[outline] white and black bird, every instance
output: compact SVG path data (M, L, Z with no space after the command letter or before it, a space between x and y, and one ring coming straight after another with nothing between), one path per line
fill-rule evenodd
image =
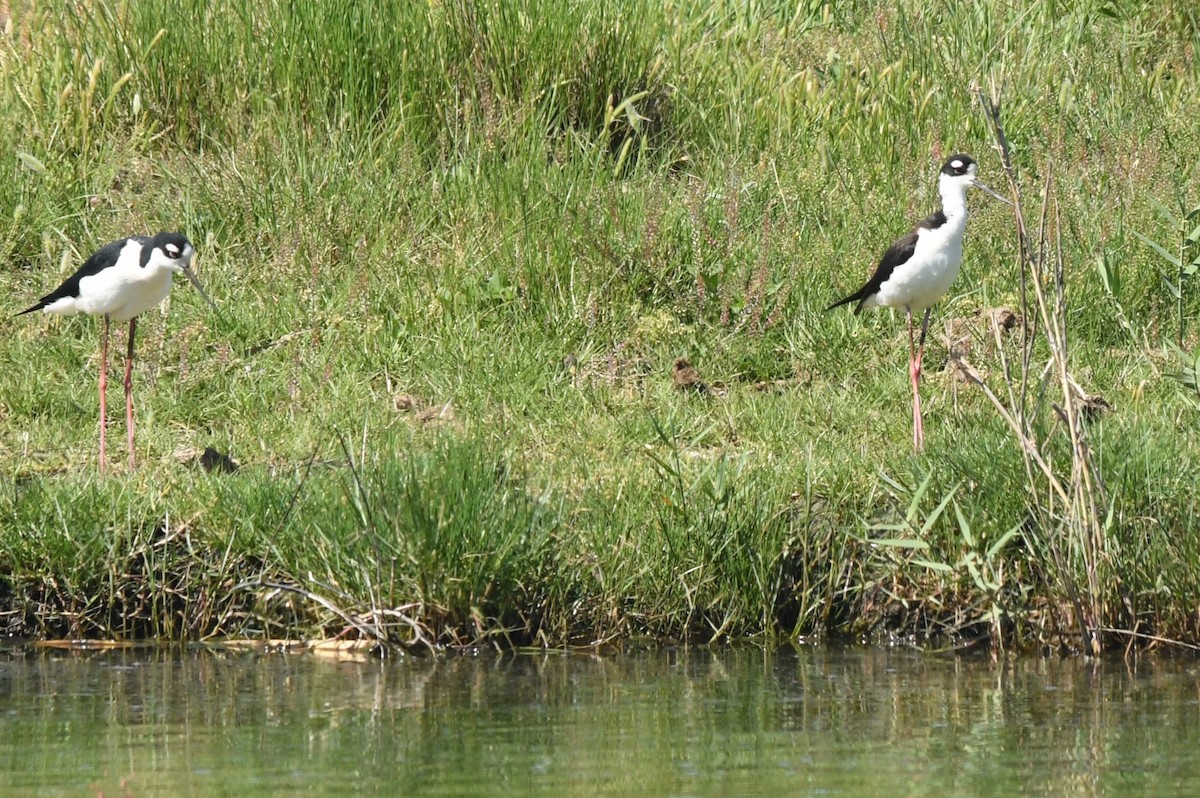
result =
M133 236L108 243L94 252L79 269L52 292L41 298L37 303L16 315L22 315L41 310L47 313L68 315L80 312L103 316L99 386L100 410L100 471L106 469L106 399L109 323L129 321L128 345L124 378L129 464L134 467L134 426L131 382L136 316L165 300L170 292L173 274L182 272L215 311L216 306L203 289L191 268L196 252L192 244L181 232L161 232L152 237Z
M919 450L923 449L923 429L920 404L919 384L924 343L930 317L930 307L947 292L959 273L963 251L963 240L968 213L966 198L967 188L975 187L1008 204L1013 204L976 179L977 163L968 154L956 154L947 159L939 174L939 189L942 207L924 219L887 249L870 279L857 291L829 306L826 311L857 301L854 311L857 315L864 307L885 306L905 309L910 341L910 374L913 390L914 447ZM919 344L914 344L913 313L924 310Z

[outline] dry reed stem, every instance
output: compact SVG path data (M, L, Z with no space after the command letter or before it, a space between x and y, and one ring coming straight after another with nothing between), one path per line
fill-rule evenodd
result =
M1087 609L1066 568L1054 537L1048 535L1046 543L1080 620L1084 648L1099 654L1104 601L1099 569L1105 548L1099 503L1105 500L1103 486L1083 428L1080 409L1069 368L1069 348L1059 206L1053 194L1053 168L1047 166L1035 248L1031 243L1008 143L1000 118L1000 91L993 80L989 97L978 87L974 87L991 128L1015 200L1014 211L1018 248L1022 316L1029 318L1031 285L1035 309L1049 350L1049 359L1039 381L1045 390L1045 378L1051 371L1062 395L1062 407L1054 406L1064 420L1072 452L1069 477L1065 483L1055 470L1048 450L1049 436L1039 441L1031 429L1028 408L1034 330L1023 334L1019 392L1014 383L1007 359L1002 356L1011 412L984 383L978 372L960 357L957 363L967 378L982 389L1016 437L1025 463L1029 495L1035 508L1043 518L1058 518L1068 531L1073 532L1084 567L1087 586ZM1045 476L1051 499L1049 506L1042 507L1034 478L1035 468ZM1051 239L1050 207L1054 207L1053 243ZM1053 296L1048 296L1046 285L1052 282ZM1061 514L1054 506L1061 503Z

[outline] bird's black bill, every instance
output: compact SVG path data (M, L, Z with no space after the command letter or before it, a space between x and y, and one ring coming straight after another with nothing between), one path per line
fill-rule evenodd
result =
M184 267L182 271L204 299L213 309L220 316L220 310L215 303L204 290L194 273L190 268Z
M1014 206L1014 203L1008 199L1000 195L992 189L978 180L974 180L972 183L973 186L982 190L996 199L1010 206Z

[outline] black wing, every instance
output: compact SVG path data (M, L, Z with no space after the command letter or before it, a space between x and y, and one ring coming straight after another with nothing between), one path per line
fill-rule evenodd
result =
M857 291L827 307L827 311L852 302L859 302L854 311L855 315L860 313L867 299L879 291L892 274L895 268L909 260L914 253L920 230L925 229L935 229L946 223L946 217L940 209L924 219L904 236L894 242L883 255L871 278Z
M94 275L115 264L123 248L132 239L145 244L145 237L135 236L121 239L106 244L94 252L81 267L52 292L41 298L38 303L16 314L18 316L39 310L60 299L68 297L78 297L81 279Z

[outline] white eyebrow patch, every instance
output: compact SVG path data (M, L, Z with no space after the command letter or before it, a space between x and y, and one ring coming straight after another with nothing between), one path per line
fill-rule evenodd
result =
M957 160L952 161L951 166L956 169L962 168L963 164L961 160Z
M179 253L179 249L175 244L170 244L165 247L168 254L173 257L177 256Z

